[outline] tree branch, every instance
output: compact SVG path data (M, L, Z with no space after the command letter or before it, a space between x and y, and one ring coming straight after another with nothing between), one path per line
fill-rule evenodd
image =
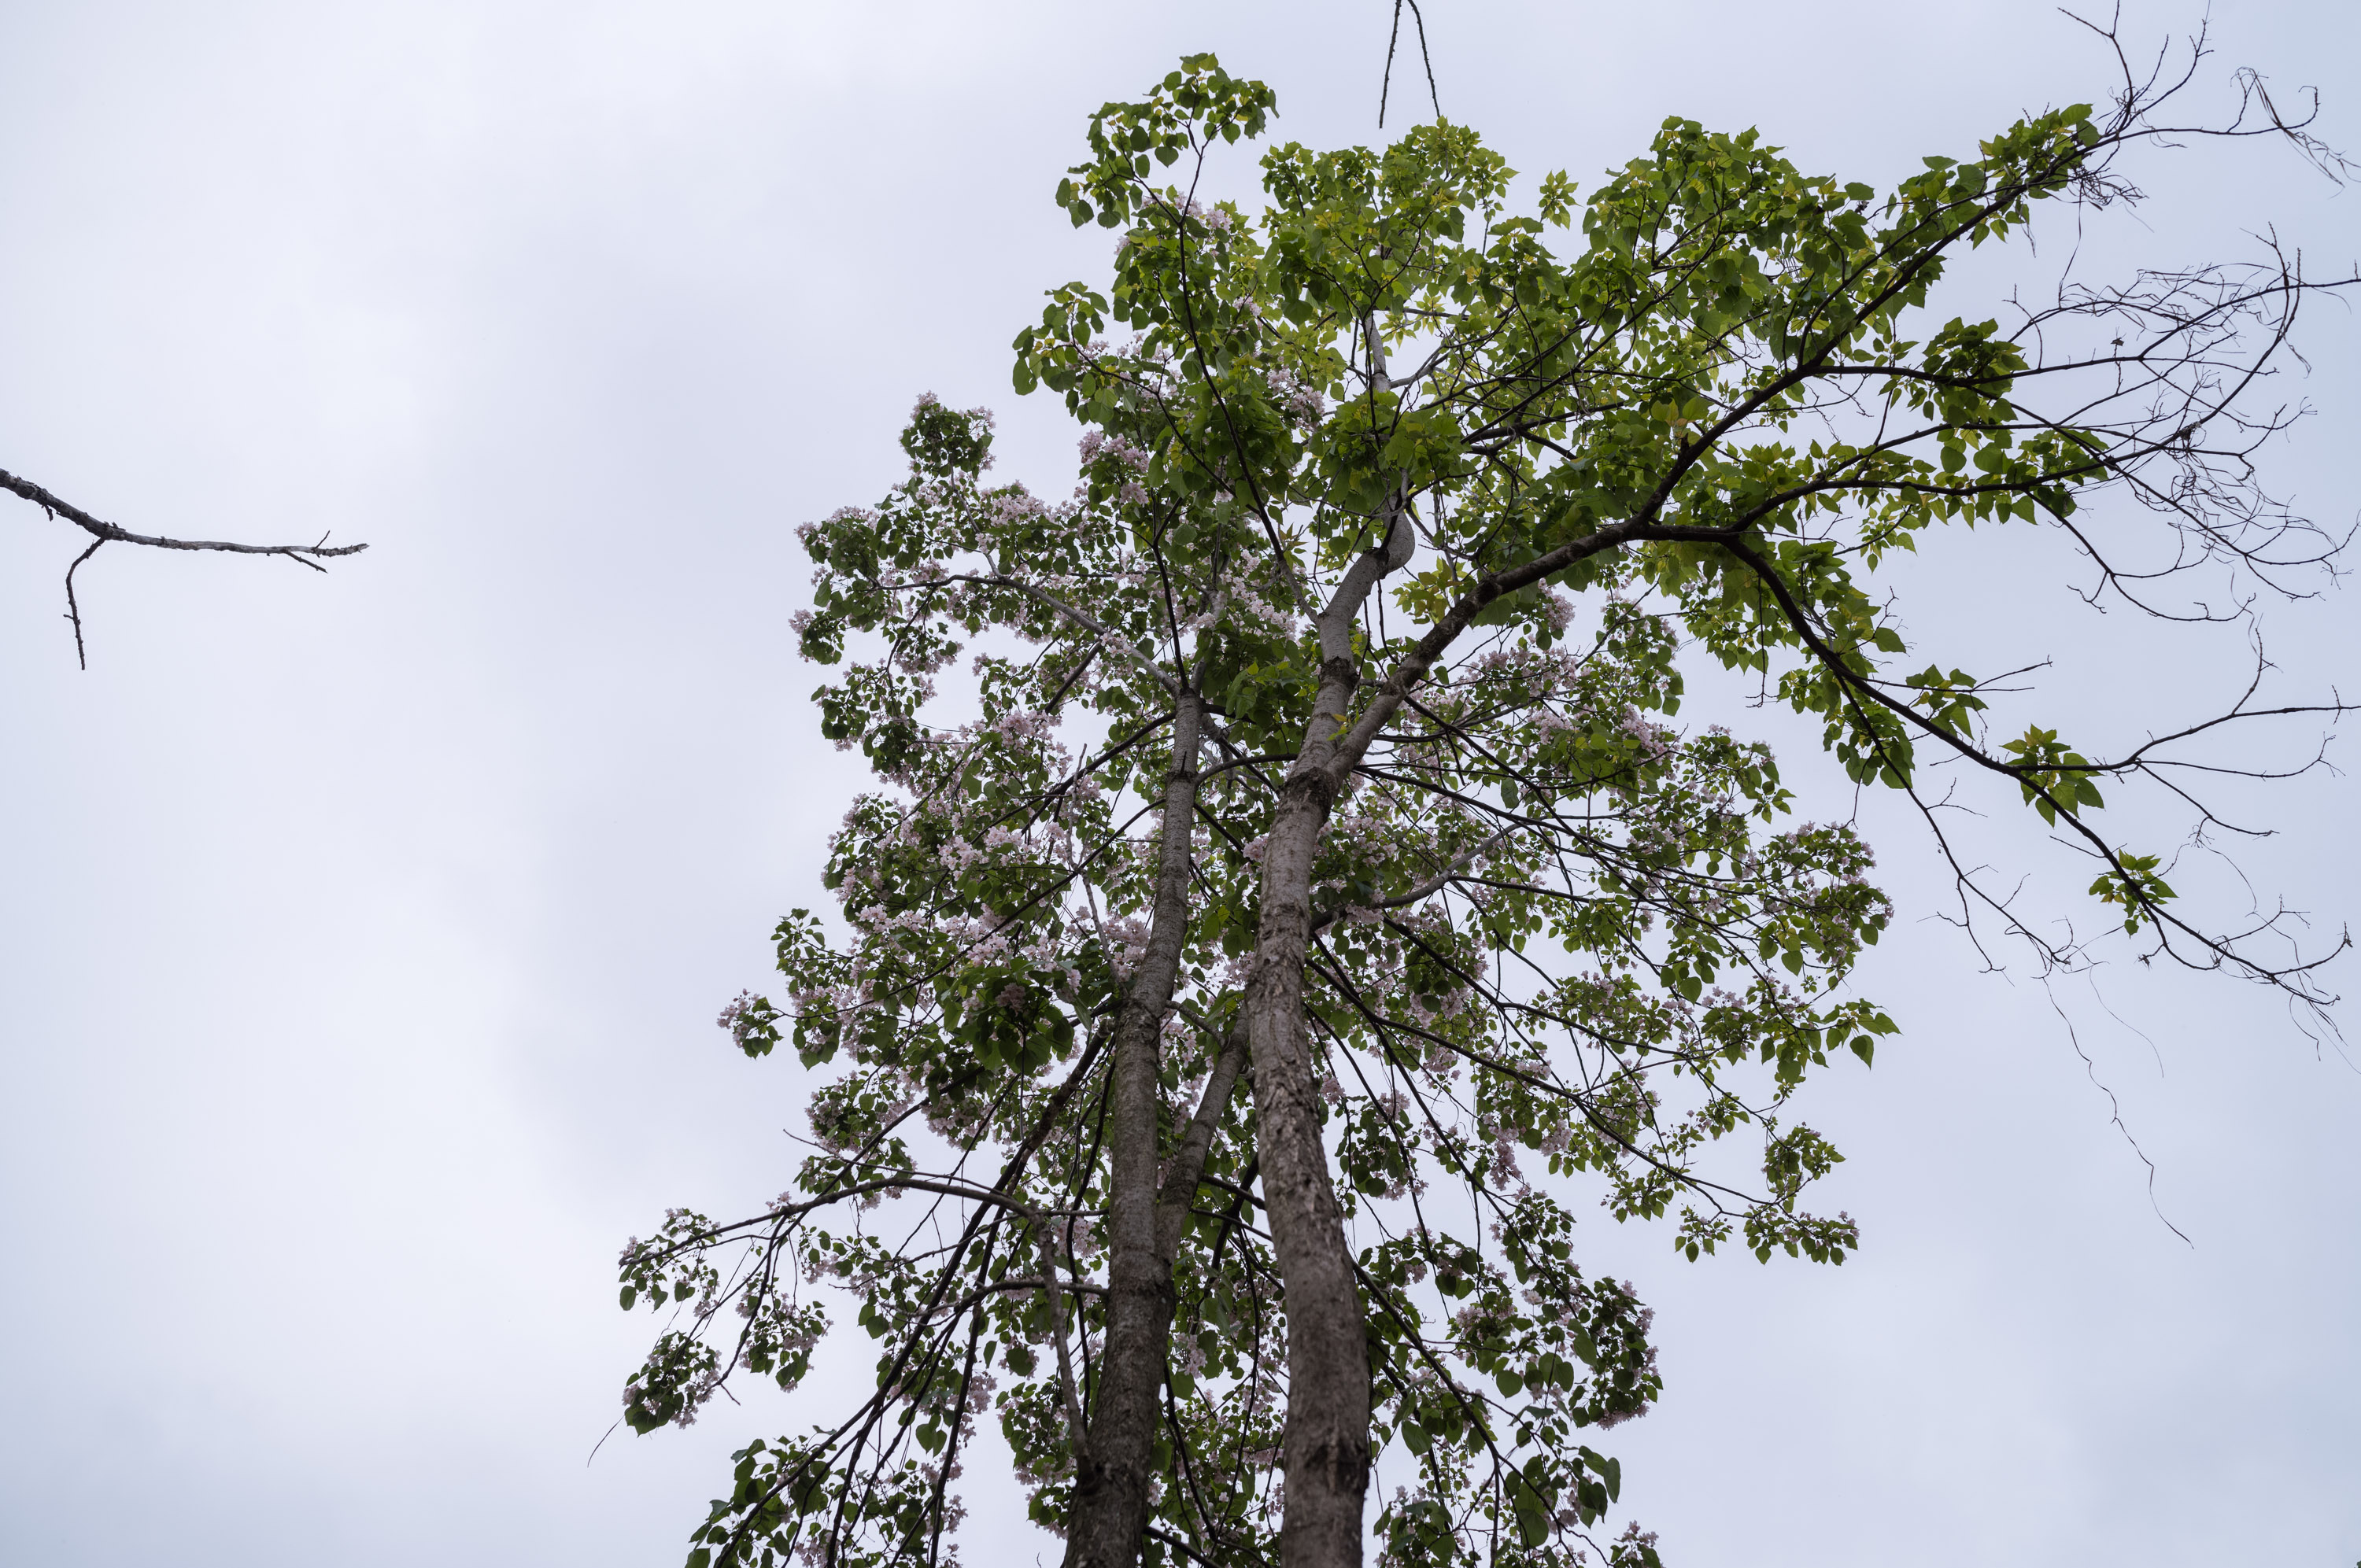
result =
M66 581L70 620L74 627L79 664L87 669L86 652L72 579L74 574L104 543L117 542L160 549L282 556L318 571L326 571L320 559L357 554L368 548L367 543L340 546L328 546L325 534L313 545L286 544L260 545L231 542L190 540L137 534L94 516L27 479L0 469L0 488L38 506L52 519L64 518L93 536L94 542L69 566Z

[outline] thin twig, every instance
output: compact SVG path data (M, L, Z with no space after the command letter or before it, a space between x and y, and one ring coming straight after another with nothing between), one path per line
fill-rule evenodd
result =
M94 516L32 482L0 469L0 490L6 490L40 507L51 519L64 518L93 536L94 542L69 566L65 581L70 620L74 629L79 666L87 669L86 651L73 582L74 573L106 542L119 542L160 549L282 556L320 572L326 571L320 559L357 554L368 548L367 543L330 547L325 532L314 545L286 544L258 545L231 542L190 540L137 534Z
M73 583L74 575L81 565L88 561L107 540L101 538L95 540L69 567L65 576L65 588L69 605L69 616L75 636L79 668L87 670L86 651Z
M1382 130L1389 93L1390 75L1398 44L1400 15L1405 2L1409 5L1418 35L1422 60L1429 84L1431 100L1437 121L1442 118L1423 25L1422 14L1416 0L1395 0L1387 60L1381 84L1380 105L1377 125Z

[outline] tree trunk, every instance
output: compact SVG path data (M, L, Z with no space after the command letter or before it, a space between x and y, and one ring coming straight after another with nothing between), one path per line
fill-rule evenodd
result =
M1266 846L1257 956L1245 999L1257 1113L1259 1168L1287 1319L1289 1402L1282 1442L1286 1491L1280 1545L1281 1568L1356 1568L1361 1562L1369 1448L1370 1390L1364 1309L1325 1155L1321 1102L1303 1017L1304 968L1310 937L1312 873L1325 823L1356 758L1337 750L1359 674L1351 637L1361 606L1382 577L1408 561L1414 540L1406 510L1398 496L1378 546L1359 555L1317 620L1323 674L1302 747L1285 784Z
M1151 1464L1175 1299L1170 1251L1159 1248L1159 1046L1162 1025L1170 1006L1187 922L1202 720L1202 699L1184 692L1176 707L1172 761L1164 803L1158 877L1147 950L1127 983L1118 1015L1110 1087L1109 1137L1112 1158L1106 1328L1095 1405L1077 1469L1065 1560L1068 1568L1127 1568L1138 1560L1147 1522Z
M1322 1135L1322 1110L1302 1021L1303 967L1310 918L1309 870L1334 791L1323 773L1290 780L1265 852L1265 892L1257 964L1246 991L1263 1197L1284 1290L1289 1389L1283 1443L1286 1490L1280 1547L1281 1568L1356 1568L1361 1559L1364 1504L1369 1462L1369 1382L1363 1310Z

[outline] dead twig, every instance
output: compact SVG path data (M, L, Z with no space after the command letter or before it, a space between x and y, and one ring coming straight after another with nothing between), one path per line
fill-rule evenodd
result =
M281 556L324 573L321 559L357 554L369 548L366 543L341 546L328 546L326 533L313 545L287 544L261 545L231 542L187 540L137 534L98 518L31 482L0 469L0 488L39 506L51 519L64 518L93 536L94 542L69 566L65 581L70 620L74 630L79 664L87 669L86 652L73 582L74 573L106 542L118 542L161 549Z

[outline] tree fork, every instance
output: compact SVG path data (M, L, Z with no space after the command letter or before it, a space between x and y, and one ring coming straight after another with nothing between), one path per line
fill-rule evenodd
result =
M1351 636L1363 603L1383 577L1409 561L1414 542L1404 497L1397 490L1379 546L1358 556L1318 619L1322 678L1301 752L1284 786L1267 842L1257 956L1246 998L1265 1204L1287 1310L1290 1395L1282 1443L1287 1492L1280 1541L1282 1568L1353 1568L1360 1563L1369 1451L1370 1387L1363 1309L1323 1139L1322 1109L1302 1024L1304 969L1312 918L1310 887L1321 836L1343 782L1333 764L1360 672Z

